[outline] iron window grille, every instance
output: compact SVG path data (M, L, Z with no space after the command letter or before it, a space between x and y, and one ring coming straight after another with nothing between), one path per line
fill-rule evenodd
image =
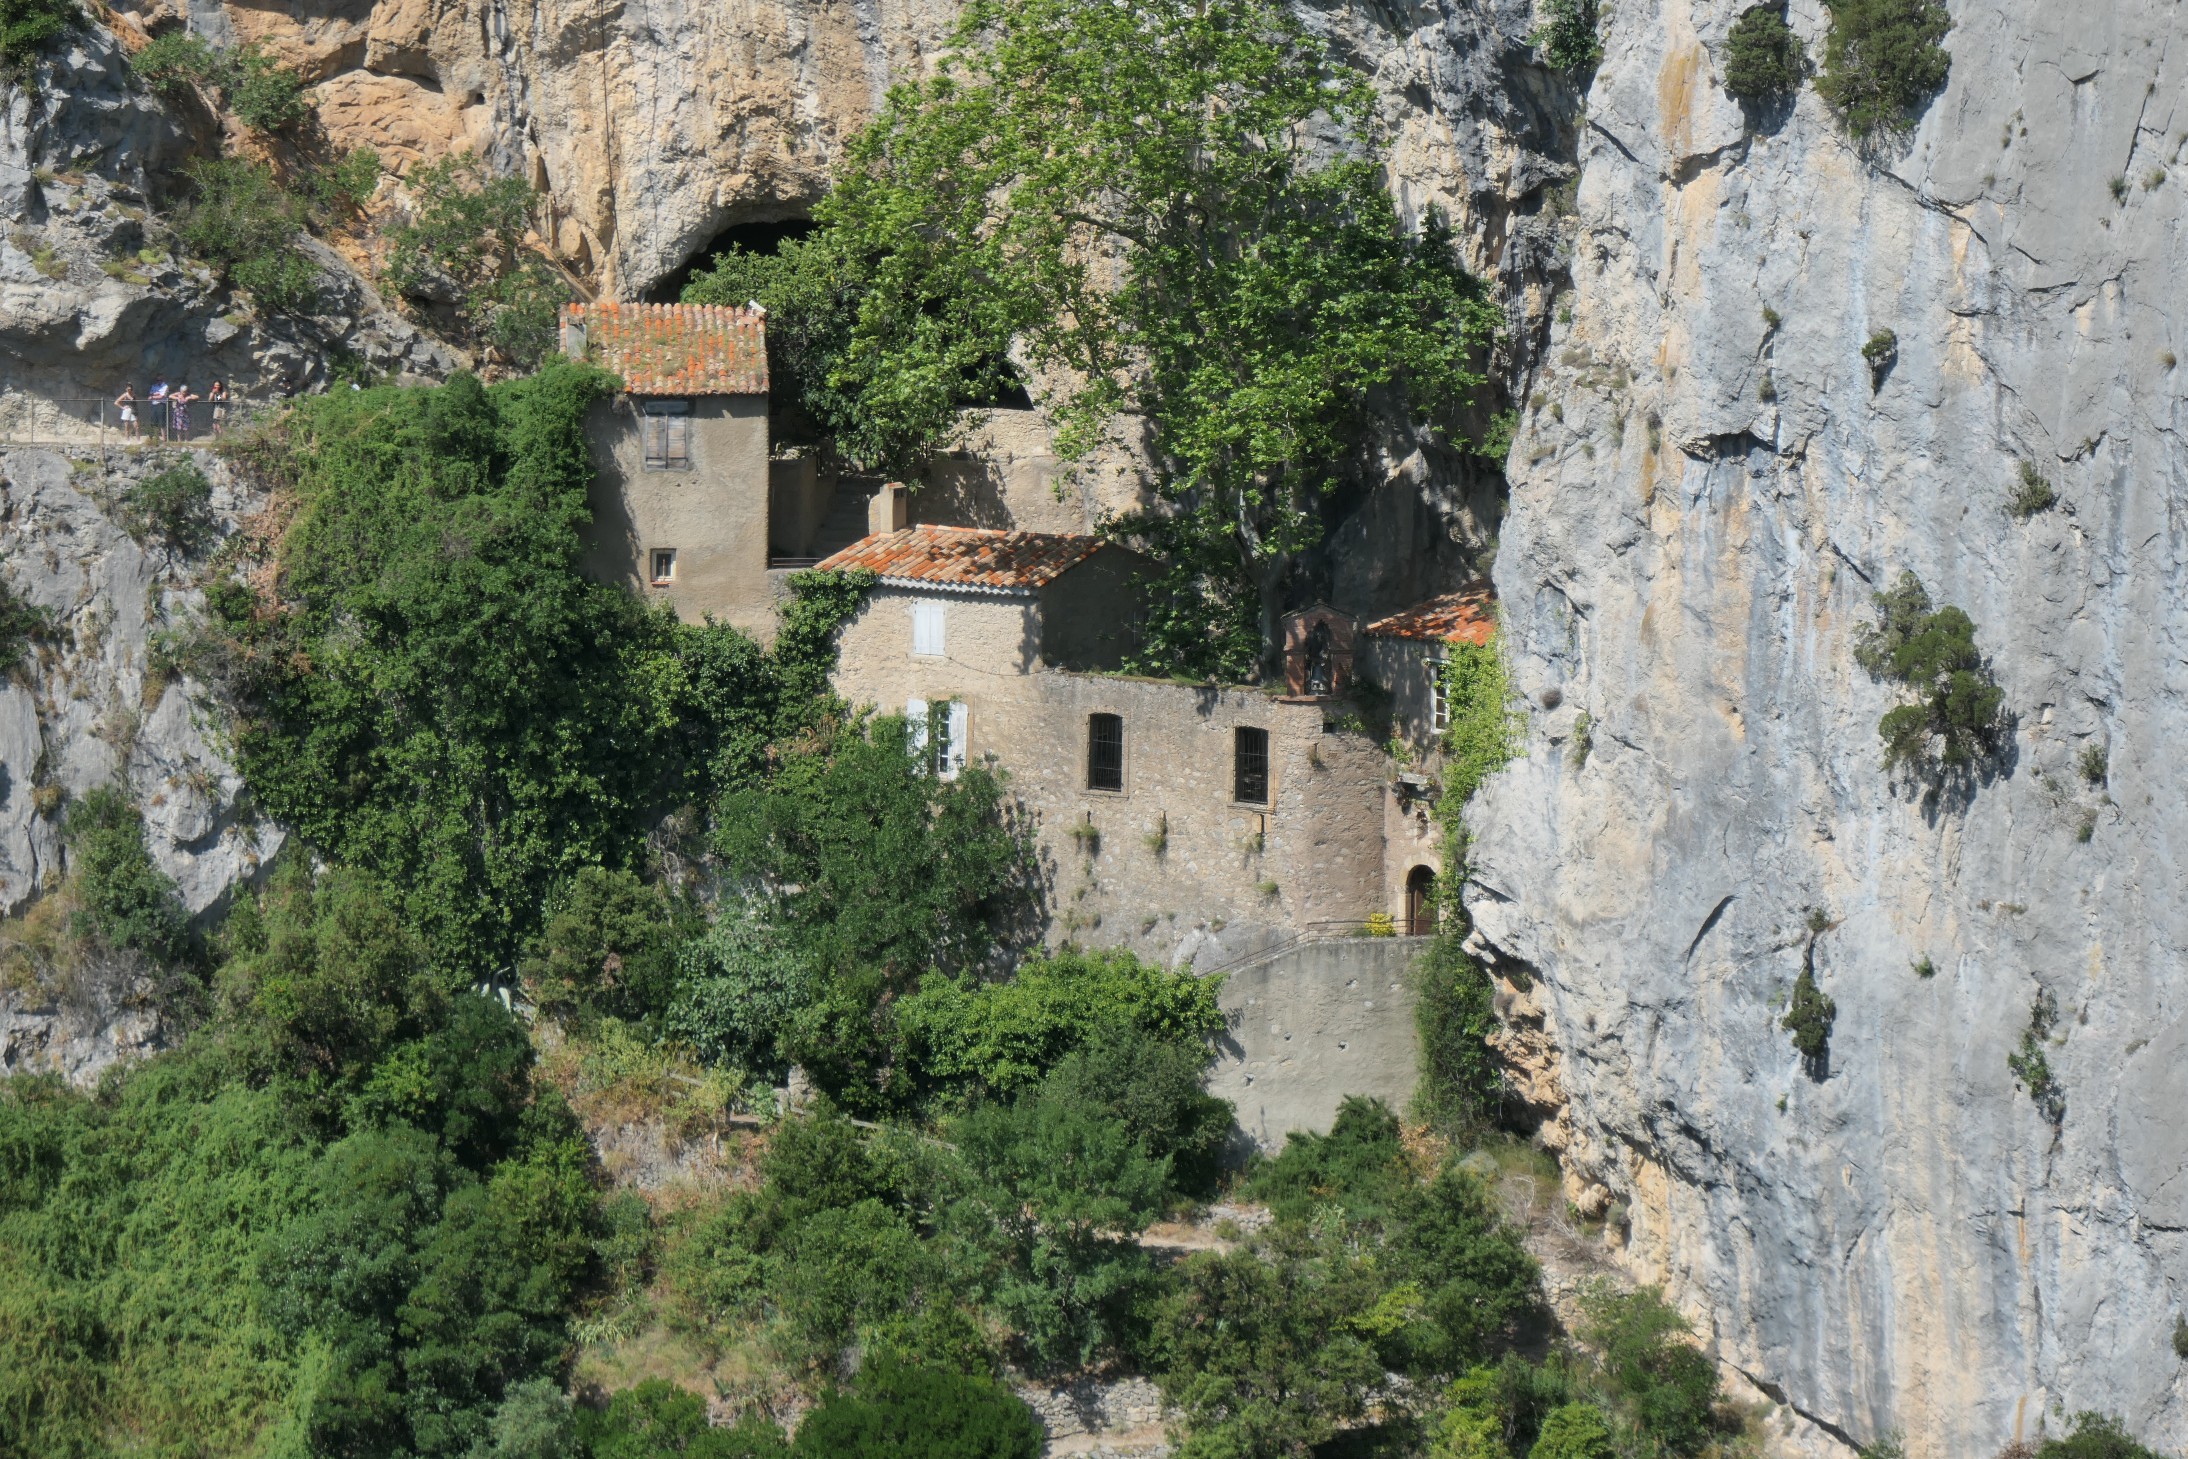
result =
M1269 748L1268 733L1265 729L1250 727L1237 727L1234 732L1234 799L1243 804L1266 805L1269 800Z
M1088 727L1086 783L1089 790L1121 792L1124 787L1124 736L1121 716L1110 713L1094 713L1089 716Z

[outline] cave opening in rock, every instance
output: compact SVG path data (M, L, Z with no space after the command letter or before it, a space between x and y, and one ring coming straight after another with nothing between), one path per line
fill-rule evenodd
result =
M813 232L815 225L810 218L792 216L779 219L750 221L733 224L719 232L703 249L683 265L661 279L646 295L646 301L653 303L675 303L681 301L684 290L696 274L711 270L719 258L736 248L755 254L773 255L779 253L783 242L805 238Z

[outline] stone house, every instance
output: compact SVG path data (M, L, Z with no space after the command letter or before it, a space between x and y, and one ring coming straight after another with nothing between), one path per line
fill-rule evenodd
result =
M770 529L820 520L826 509L818 479L804 462L771 462L764 310L753 308L599 303L567 305L560 321L563 352L599 365L621 378L622 392L594 405L586 426L596 473L584 570L599 580L624 584L644 598L666 602L687 622L713 616L766 640L774 631L775 586L770 574Z
M867 604L841 631L835 687L849 702L911 717L941 775L989 762L1029 814L1046 876L1050 935L1213 965L1318 925L1357 924L1385 906L1387 759L1366 735L1335 726L1326 699L1114 673L1132 644L1136 588L1145 560L1092 536L921 526L877 534L821 562L822 569L867 568L880 578Z
M1450 721L1444 671L1453 643L1486 644L1496 631L1495 601L1486 583L1430 599L1368 625L1360 635L1354 661L1359 674L1389 693L1393 737L1413 752L1417 768L1401 772L1392 786L1385 841L1389 859L1387 878L1395 899L1390 909L1403 931L1422 935L1434 929L1429 893L1443 863L1443 835L1431 811L1430 788L1441 765L1441 738Z

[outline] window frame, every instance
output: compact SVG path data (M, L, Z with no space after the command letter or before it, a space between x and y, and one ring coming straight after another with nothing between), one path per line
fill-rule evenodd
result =
M642 468L646 471L688 471L694 468L693 402L685 397L642 398L638 406ZM657 453L655 437L658 428L660 448Z
M647 573L649 584L655 587L673 586L676 581L677 549L670 547L654 547L647 550ZM665 562L666 571L662 570Z
M1431 736L1440 737L1450 726L1450 702L1447 672L1449 663L1448 656L1433 656L1428 660L1429 682L1429 704L1428 725Z
M1273 782L1270 735L1265 727L1237 725L1233 727L1233 746L1232 796L1235 804L1265 809L1273 804ZM1260 793L1258 798L1247 793L1255 787L1249 777L1258 772ZM1248 768L1256 757L1259 763L1257 772Z
M1123 794L1126 786L1126 750L1123 715L1108 711L1092 711L1087 716L1085 768L1085 789L1091 793ZM1097 729L1112 729L1114 734L1113 743L1106 743L1097 733ZM1097 769L1109 771L1114 783L1099 783ZM1110 749L1114 755L1098 761L1097 754L1100 749Z

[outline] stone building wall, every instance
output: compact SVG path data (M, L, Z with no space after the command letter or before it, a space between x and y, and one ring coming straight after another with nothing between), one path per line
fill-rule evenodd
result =
M909 699L965 703L969 763L993 763L1031 815L1047 884L1050 935L1211 965L1273 943L1306 923L1361 920L1385 905L1387 760L1366 735L1328 730L1321 703L1284 701L1261 691L1040 668L1033 600L945 593L945 656L911 654L911 592L883 587L842 633L836 687L850 702L900 714ZM1086 789L1087 717L1101 711L1124 720L1124 790ZM1232 799L1234 730L1243 725L1269 731L1270 801L1264 808Z
M711 615L767 640L773 635L775 596L767 572L771 465L765 396L701 396L692 400L691 468L647 471L634 401L624 396L594 404L587 424L597 476L590 493L594 519L583 570L602 581L624 584L646 599L667 600L687 622ZM677 553L674 580L656 587L648 572L648 554L656 548L672 548Z

